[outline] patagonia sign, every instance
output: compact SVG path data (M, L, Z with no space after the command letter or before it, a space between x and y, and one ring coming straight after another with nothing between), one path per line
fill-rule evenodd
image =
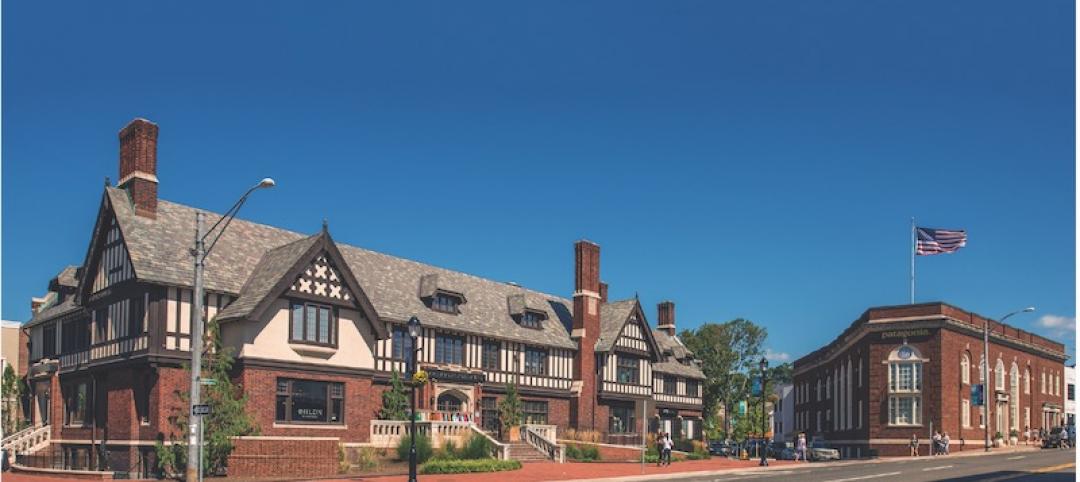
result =
M923 336L930 336L930 330L924 328L922 329L900 330L887 331L881 332L880 338L882 339L907 338Z

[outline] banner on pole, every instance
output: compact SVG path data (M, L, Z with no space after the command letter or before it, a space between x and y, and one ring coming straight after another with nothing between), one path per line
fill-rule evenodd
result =
M762 377L759 376L752 379L751 392L751 396L758 397L762 396Z
M984 397L983 384L972 384L971 387L971 406L982 406Z

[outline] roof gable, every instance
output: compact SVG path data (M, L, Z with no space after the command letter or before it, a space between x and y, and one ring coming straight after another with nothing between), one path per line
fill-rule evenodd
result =
M122 225L116 214L113 200L107 194L103 196L83 265L86 267L76 281L76 303L80 305L85 298L116 283L136 278L135 268L131 260ZM120 191L120 195L126 196L126 192ZM60 274L68 273L67 269ZM70 274L74 277L74 269Z
M630 331L642 339L652 360L657 361L662 359L661 351L653 335L639 303L636 298L601 305L601 323L600 336L596 343L596 350L600 352L611 351L620 345L620 339L625 339ZM627 329L631 326L637 329Z

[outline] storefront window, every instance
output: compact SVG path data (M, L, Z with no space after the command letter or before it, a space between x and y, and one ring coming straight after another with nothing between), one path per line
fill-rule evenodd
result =
M344 387L342 383L286 379L278 379L277 386L276 421L293 423L330 424L343 424Z

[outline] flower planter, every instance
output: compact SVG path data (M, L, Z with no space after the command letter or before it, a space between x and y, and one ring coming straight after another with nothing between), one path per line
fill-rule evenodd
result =
M1009 438L1009 442L1010 446L1015 446L1017 445L1019 440L1018 437L1012 436Z
M520 442L521 438L520 435L520 426L513 426L508 428L508 440L511 442Z
M1004 440L1000 438L996 438L998 439L994 439L994 446L995 448L999 448L1003 446Z

